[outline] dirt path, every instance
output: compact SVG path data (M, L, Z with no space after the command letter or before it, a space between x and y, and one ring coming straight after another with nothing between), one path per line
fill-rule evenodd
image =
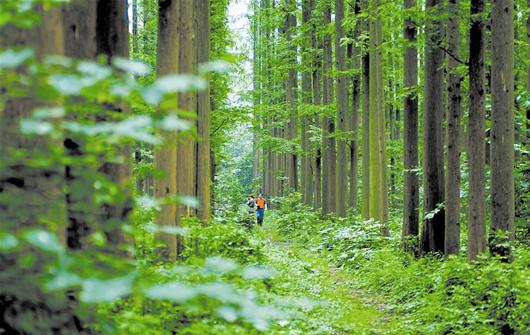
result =
M290 329L283 334L384 334L384 314L373 305L363 301L354 289L347 273L342 269L336 268L317 252L308 249L292 241L283 240L270 228L266 227L260 231L259 235L265 242L265 249L268 259L268 265L278 273L276 286L288 296L287 308L294 312L295 316L285 327Z

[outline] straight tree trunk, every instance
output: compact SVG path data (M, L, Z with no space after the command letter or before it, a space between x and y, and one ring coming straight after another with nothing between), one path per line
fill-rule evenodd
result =
M336 196L335 192L336 186L336 157L335 132L335 124L334 117L329 115L329 108L333 101L333 77L331 72L333 67L332 50L332 40L330 34L325 34L323 46L323 103L326 114L323 119L322 152L323 160L322 173L323 177L322 184L323 189L322 204L322 215L325 216L335 211L336 207ZM331 23L331 5L325 5L323 24L326 26Z
M309 139L309 133L312 117L309 115L303 115L301 125L301 144L302 148L301 171L301 181L302 201L307 205L313 205L313 185L314 181L313 174L313 156ZM312 25L310 29L305 28L305 38L302 44L302 61L303 67L301 87L302 87L302 102L308 107L312 102L311 61L310 48L311 50ZM302 20L305 27L310 26L311 13L313 10L313 0L302 0Z
M362 154L362 167L363 171L362 180L362 217L366 220L370 218L370 155L370 143L369 139L370 131L370 73L370 54L369 50L363 50L361 66L362 80L362 94L363 98L362 103L362 127L363 131ZM363 19L364 32L366 36L369 36L369 21L368 19ZM368 5L367 0L363 1L363 10L368 13ZM365 42L368 46L369 41L369 37Z
M55 143L50 139L44 136L30 136L20 133L20 121L31 116L35 108L45 106L47 103L30 96L21 97L0 82L3 103L0 109L0 154L2 161L0 168L0 220L5 231L16 231L30 227L54 230L63 240L65 235L66 221L66 212L63 189L65 185L63 172L64 166L56 162L49 166L39 167L32 166L26 159L13 155L12 151L25 151L28 158L52 155L49 149L53 145L60 148L60 143ZM33 48L36 58L40 60L46 55L64 56L63 41L63 28L61 20L61 10L57 8L44 9L39 5L35 8L41 19L38 25L31 29L24 29L10 25L6 25L0 28L0 48ZM22 76L29 70L22 66L18 70Z
M346 47L340 43L345 36L343 24L344 16L344 0L335 0L335 50L337 77L337 83L336 87L337 95L337 105L336 120L337 128L341 134L347 131L348 95L349 80L346 71ZM347 185L346 143L341 136L337 141L337 152L336 157L338 161L336 165L336 192L335 196L336 200L336 212L339 217L346 217Z
M469 179L468 237L467 258L474 261L477 256L485 251L486 247L485 172L485 162L486 158L485 145L485 118L484 59L485 55L484 22L483 16L485 9L485 0L471 0L470 34L469 41L469 109L468 132L468 155Z
M194 72L194 46L193 35L194 19L193 0L178 0L179 6L179 11L178 20L179 24L177 29L179 41L179 51L178 72L181 74L190 74ZM177 171L177 194L180 196L194 196L196 183L195 176L195 141L192 134L188 133L183 133L179 135L177 147L177 161L174 167ZM194 94L190 93L180 93L178 101L178 106L181 111L185 111L192 114L196 113L196 108ZM193 208L185 205L177 205L177 225L180 225L181 217L185 217L194 216L195 212ZM178 239L177 253L179 253L183 247ZM195 119L195 117L190 117L190 119Z
M443 68L444 55L441 46L444 33L442 17L442 0L427 0L426 5L427 18L425 30L424 111L423 141L424 149L423 159L424 163L424 224L421 239L421 248L424 253L444 251L445 216L444 203L444 186L443 119L444 114L443 105Z
M322 44L320 38L317 34L317 29L316 22L314 21L311 30L312 38L311 38L313 50L317 50L314 59L312 78L313 104L316 106L321 106L322 102L322 58L320 52L322 49ZM314 162L315 166L314 181L314 208L318 209L322 207L322 195L323 191L322 186L322 146L317 145ZM322 118L317 114L315 118L317 128L322 128ZM312 0L312 8L314 8L314 1ZM316 16L312 19L316 21Z
M492 195L490 245L491 253L506 256L511 251L500 244L503 237L496 235L502 232L507 233L509 238L513 238L514 232L514 179L513 175L514 159L514 115L513 111L514 53L513 0L493 0L491 9L492 33L492 111L491 146L491 185Z
M118 186L121 193L120 198L114 204L104 204L102 210L104 228L108 241L113 249L121 244L125 244L127 240L121 227L125 224L130 224L129 216L132 211L132 175L131 148L129 144L124 144L119 147L117 151L123 160L123 163L104 163L100 171L113 183ZM127 15L127 0L97 0L97 6L96 39L96 55L104 55L110 65L112 57L116 57L129 58L129 37ZM114 105L106 109L123 114L128 112L127 108L123 104L119 105Z
M385 127L383 82L382 61L382 25L380 16L370 19L370 53L369 74L370 78L369 87L369 111L370 115L369 128L369 148L370 176L369 213L370 217L380 222L382 226L382 233L386 235L388 232L386 225L387 218L386 211L386 171L384 167L385 163ZM371 5L378 6L379 2L376 0Z
M211 186L209 178L210 164L210 112L211 108L210 103L210 89L208 88L198 93L197 102L198 119L197 126L197 130L199 138L198 145L197 172L197 179L199 208L198 215L201 220L208 220L211 215L210 199L211 197ZM197 60L200 65L210 60L210 40L209 27L210 5L210 0L197 0Z
M287 38L287 42L289 46L287 61L289 65L288 76L285 88L287 102L289 110L289 122L286 131L286 137L291 143L297 140L297 90L298 86L297 59L297 46L293 38L297 24L296 17L294 13L296 9L296 1L290 0L286 4L287 11L285 20L285 33ZM296 152L296 147L293 145L290 152L286 154L286 175L288 182L289 191L298 191L298 173L297 175L298 158Z
M359 119L360 95L360 48L349 43L348 48L348 58L350 62L350 67L354 72L352 79L351 106L351 114L349 129L352 134L352 138L349 144L349 159L350 163L349 176L349 199L348 204L354 208L357 208L358 180L358 137ZM360 35L362 24L361 26L360 22L356 24L353 35L353 39L354 41L358 39ZM354 13L357 17L360 13L360 0L355 0Z
M132 0L132 26L133 44L132 53L135 54L139 52L138 37L138 0Z
M65 166L65 174L67 190L66 197L66 205L68 222L67 233L67 246L71 249L77 250L86 248L88 236L94 228L92 223L97 222L97 209L92 200L95 192L93 182L83 177L89 173L93 173L97 166L89 166L81 165L77 162L85 153L85 145L81 138L73 134L67 134L64 144L67 154L74 162ZM91 60L95 59L97 52L96 35L97 1L88 2L75 0L62 7L62 12L64 32L64 46L65 56L76 59Z
M157 75L160 76L177 73L179 69L179 40L177 33L179 26L179 0L159 0L158 19L157 68ZM164 177L154 179L154 195L158 198L165 198L177 196L177 143L176 134L168 132L165 136L165 142L164 146L157 148L154 155L154 167L158 170L164 172ZM161 209L155 219L156 225L173 227L177 225L177 208L176 204L172 202L168 202ZM161 257L168 260L175 260L177 252L177 241L174 235L161 235L161 239L165 242L165 247L160 249Z
M414 19L414 15L408 15L405 20L404 37L408 44L405 50L404 63L404 88L407 93L404 98L404 204L404 208L403 229L402 233L404 250L416 250L419 231L419 215L418 211L419 203L419 180L416 170L418 163L418 96L414 89L418 83L418 53L416 44L417 40L417 27ZM416 0L405 0L405 8L409 10L417 5Z
M444 251L445 255L454 254L458 254L460 243L460 161L461 150L460 147L461 137L460 133L461 103L461 91L460 86L462 78L457 71L458 63L455 57L459 57L459 47L460 41L458 0L449 0L447 7L448 18L447 40L448 40L447 47L448 51L453 57L448 57L448 81L447 85L448 95L447 126L447 175L445 187L446 200L445 233L445 244Z

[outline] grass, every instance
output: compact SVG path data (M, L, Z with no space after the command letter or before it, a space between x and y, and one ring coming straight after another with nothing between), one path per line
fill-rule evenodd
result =
M317 252L295 242L283 240L269 222L265 227L256 229L256 237L264 242L264 252L267 256L267 265L278 273L273 286L280 297L285 297L287 301L279 302L292 313L291 319L273 330L279 334L385 334L384 328L389 326L385 321L385 316L380 306L374 303L374 299L367 299L353 288L353 283L348 279L352 277L346 270L335 267Z

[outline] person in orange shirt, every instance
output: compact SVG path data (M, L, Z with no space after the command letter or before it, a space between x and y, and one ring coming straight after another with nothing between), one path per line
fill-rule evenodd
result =
M258 197L256 200L257 212L257 221L258 225L262 226L264 217L264 212L267 206L267 204L266 200L261 193Z

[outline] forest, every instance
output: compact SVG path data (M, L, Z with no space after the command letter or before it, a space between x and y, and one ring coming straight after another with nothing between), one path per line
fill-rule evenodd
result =
M257 334L524 335L530 333L530 0L0 0L0 334L123 334L132 335Z

